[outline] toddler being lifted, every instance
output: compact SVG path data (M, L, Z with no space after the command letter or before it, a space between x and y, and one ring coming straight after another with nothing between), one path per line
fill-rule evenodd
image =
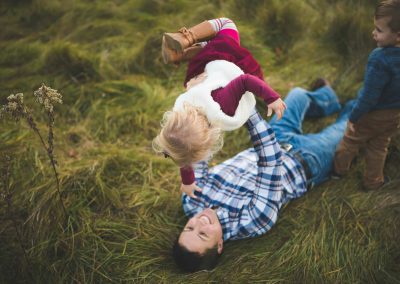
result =
M178 63L184 61L189 61L185 82L186 92L178 97L172 110L165 113L162 122L162 128L159 134L153 141L153 148L157 151L172 159L180 168L182 182L181 191L187 194L191 197L196 198L195 191L202 191L196 185L192 165L200 161L208 159L222 147L223 142L223 131L229 131L239 128L246 122L256 103L253 93L263 99L267 107L269 116L274 112L281 118L286 107L276 91L265 83L260 66L247 49L240 46L240 39L236 26L230 19L220 18L201 23L189 29L182 28L179 33L167 33L163 35L162 50L163 59L165 63Z

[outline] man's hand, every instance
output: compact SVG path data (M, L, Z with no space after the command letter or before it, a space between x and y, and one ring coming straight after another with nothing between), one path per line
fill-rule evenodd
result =
M285 108L286 110L286 105L283 101L283 100L279 98L272 103L267 106L267 116L271 116L274 111L277 116L277 118L278 120L282 118Z
M353 123L349 121L348 120L348 124L347 125L349 129L351 132L355 132L354 123Z
M194 181L194 183L193 183L189 185L181 184L180 190L182 191L180 192L186 193L188 196L193 198L197 198L197 196L195 196L194 191L202 192L202 189L197 186Z

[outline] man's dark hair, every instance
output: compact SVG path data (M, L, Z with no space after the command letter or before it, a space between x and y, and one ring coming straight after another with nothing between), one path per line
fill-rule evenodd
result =
M219 257L218 248L217 244L215 247L206 250L204 254L189 251L187 248L179 244L179 236L174 243L172 251L173 251L173 256L175 261L179 268L186 272L195 272L201 270L209 270L213 269L216 265Z
M376 8L375 13L375 19L378 19L386 17L390 17L390 21L388 22L388 26L391 30L393 32L399 32L400 30L400 0L385 0L381 2L380 2Z

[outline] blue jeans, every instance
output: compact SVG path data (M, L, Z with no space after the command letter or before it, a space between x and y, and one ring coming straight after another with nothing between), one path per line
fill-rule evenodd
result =
M299 153L307 164L311 173L308 183L314 185L319 184L328 179L333 165L334 154L337 146L343 136L354 101L347 103L335 123L327 127L319 133L307 134L303 134L302 129L302 122L305 117L315 117L329 115L340 110L341 106L335 93L328 85L315 91L311 92L301 88L295 88L291 90L285 100L287 108L281 120L277 120L275 115L269 123L275 132L277 139L280 143L290 143L293 147L292 153Z

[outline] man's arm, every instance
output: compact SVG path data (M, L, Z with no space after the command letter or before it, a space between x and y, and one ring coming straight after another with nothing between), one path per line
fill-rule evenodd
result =
M253 237L265 233L275 224L280 206L281 199L283 188L281 181L282 157L282 152L272 129L266 121L261 117L259 113L255 111L250 117L246 124L248 128L254 148L258 156L258 172L252 196L242 214L245 218L241 221L235 238Z
M350 122L353 123L357 122L360 117L364 114L370 111L372 107L376 105L379 99L382 94L384 88L390 80L390 75L388 72L387 63L381 52L373 52L370 57L368 61L367 67L364 80L364 85L360 92L358 99L354 108L349 118Z
M250 136L253 146L258 155L258 159L259 175L266 167L273 168L282 164L282 152L279 144L275 137L275 134L271 127L261 116L255 109L246 123Z

